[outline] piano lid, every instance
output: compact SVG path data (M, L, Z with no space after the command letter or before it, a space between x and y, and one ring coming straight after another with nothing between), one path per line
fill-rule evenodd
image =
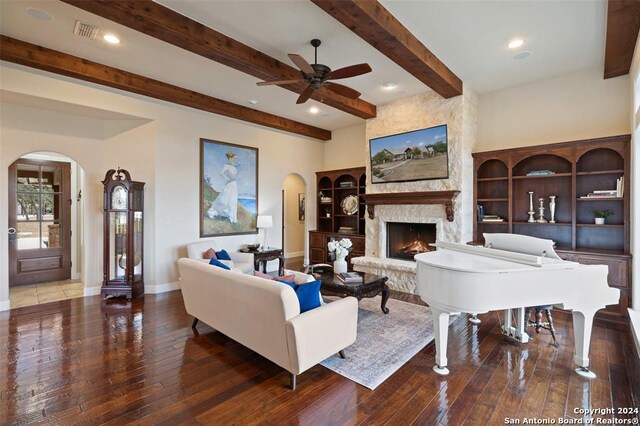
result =
M416 261L438 268L473 273L504 273L520 271L526 271L533 272L537 270L564 269L572 269L578 267L579 263L509 251L470 246L462 244L438 241L433 245L440 250L423 253L415 256Z

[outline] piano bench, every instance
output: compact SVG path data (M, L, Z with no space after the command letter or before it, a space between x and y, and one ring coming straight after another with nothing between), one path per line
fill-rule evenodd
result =
M534 327L537 334L539 335L540 329L545 329L550 331L553 340L552 345L557 348L559 345L556 339L555 333L555 329L553 325L553 319L551 313L552 305L545 305L541 306L530 307L525 310L526 327ZM530 321L530 316L532 311L535 311L536 315L536 321ZM545 315L548 322L542 322L542 316L543 312Z

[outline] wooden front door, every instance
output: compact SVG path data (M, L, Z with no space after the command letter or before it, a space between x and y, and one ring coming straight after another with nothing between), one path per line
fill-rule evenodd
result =
M18 159L9 168L9 285L13 286L69 279L71 275L71 229L70 164L65 162Z

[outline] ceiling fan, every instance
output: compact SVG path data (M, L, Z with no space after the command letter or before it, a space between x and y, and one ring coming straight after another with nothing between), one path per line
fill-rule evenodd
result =
M371 68L367 63L363 63L349 66L333 71L327 66L323 64L319 64L317 60L317 48L321 45L321 40L317 39L312 39L311 44L315 50L315 64L310 64L301 56L297 54L287 54L293 63L300 69L302 75L300 79L277 80L258 82L257 86L276 85L282 85L305 82L310 84L300 95L296 103L299 104L305 103L311 96L314 90L320 89L323 86L332 91L348 98L355 99L359 97L361 93L346 86L329 81L357 76L371 72Z

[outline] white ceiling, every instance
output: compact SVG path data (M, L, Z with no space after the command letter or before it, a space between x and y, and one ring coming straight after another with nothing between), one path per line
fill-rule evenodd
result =
M543 1L539 0L517 1L461 1L457 0L425 1L380 0L390 11L475 92L483 93L588 68L603 66L606 0ZM0 32L6 35L160 80L226 100L331 130L342 128L362 122L360 119L314 101L296 106L297 94L277 87L257 87L255 78L58 1L0 0ZM312 63L313 49L308 43L313 38L320 38L323 43L318 52L318 60L334 69L366 61L373 67L373 73L340 81L363 93L362 99L377 105L427 91L427 87L328 15L308 0L205 1L191 0L159 0L162 4L289 64L287 53L299 53ZM76 19L100 27L101 33L113 32L123 40L119 46L111 46L100 39L88 40L72 34ZM516 35L526 40L521 50L531 51L531 56L522 60L512 60L514 52L506 48L506 43ZM56 18L53 22L40 21L24 13L29 6L47 11ZM397 82L399 87L390 93L381 88L384 82ZM313 105L320 107L320 114L312 115L307 111ZM260 104L253 106L248 104L248 99L256 99Z

